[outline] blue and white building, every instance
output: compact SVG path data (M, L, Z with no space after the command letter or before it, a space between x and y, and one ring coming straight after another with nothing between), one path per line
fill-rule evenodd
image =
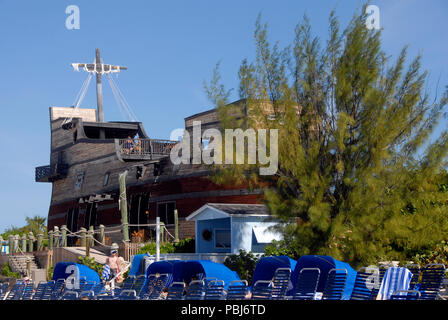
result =
M196 253L226 253L237 254L241 248L247 252L259 253L263 253L265 246L269 244L274 240L281 240L281 235L269 229L278 223L273 219L265 205L257 204L238 204L216 203L207 203L186 218L187 221L195 221Z

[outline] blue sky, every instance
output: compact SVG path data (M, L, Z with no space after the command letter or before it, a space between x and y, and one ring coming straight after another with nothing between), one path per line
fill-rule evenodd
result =
M121 73L118 79L119 86L139 120L143 122L147 133L153 138L168 138L172 129L184 127L184 117L211 108L203 89L203 81L211 78L213 68L220 60L222 79L228 88L238 88L237 71L243 58L254 58L253 30L257 16L261 11L264 21L269 23L269 36L272 42L279 40L281 47L289 44L294 36L294 28L306 12L310 18L314 33L326 40L329 13L334 7L342 27L346 26L356 9L362 5L362 1L298 0L230 0L222 1L212 0L120 1L42 0L38 1L0 0L0 46L1 50L0 89L0 148L2 152L0 159L0 232L11 225L22 226L27 216L47 216L51 193L51 184L34 182L34 167L49 164L50 133L49 128L49 106L71 106L87 74L74 72L70 64L74 62L93 62L96 47L100 48L104 62L127 66L128 70ZM395 57L404 45L409 45L409 57L414 57L419 53L423 53L423 67L430 72L428 89L433 92L440 77L439 92L448 84L448 69L446 61L448 57L448 2L444 0L417 1L413 0L370 1L380 8L380 22L383 29L383 50ZM123 120L109 87L104 83L105 121ZM77 5L80 10L80 30L68 30L65 25L67 15L64 11L68 5ZM93 107L97 106L93 81L81 107ZM446 118L440 126L446 126Z

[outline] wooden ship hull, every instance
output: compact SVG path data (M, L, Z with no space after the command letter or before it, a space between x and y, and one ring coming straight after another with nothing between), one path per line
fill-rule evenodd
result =
M136 227L135 225L153 224L158 215L170 231L174 228L173 211L177 209L179 220L179 238L195 237L194 222L185 221L186 217L206 203L261 203L262 190L250 190L245 186L225 186L213 184L208 177L212 168L203 164L185 164L175 165L170 161L169 152L176 142L148 138L141 122L98 122L96 109L57 107L50 107L51 151L49 165L36 168L36 182L52 182L52 192L48 218L48 228L65 225L74 233L82 227L87 229L92 226L96 229L103 224L107 230L117 229L117 233L109 241L120 242L123 235L119 232L121 223L121 214L119 206L119 174L127 170L126 189L130 235L133 231L145 230L146 236L151 235L151 227ZM194 120L201 121L203 130L212 127L217 127L218 122L215 109L185 118L185 130L190 131ZM128 149L126 144L129 137L133 139L138 136L139 148ZM70 123L64 123L68 116L72 118Z

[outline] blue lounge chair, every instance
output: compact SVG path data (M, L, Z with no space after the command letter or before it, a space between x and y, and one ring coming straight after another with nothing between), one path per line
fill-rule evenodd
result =
M208 283L205 290L204 300L223 300L225 297L225 284L223 280L213 280L209 282Z
M61 278L62 279L58 279L54 284L51 295L51 300L59 300L62 296L64 293L66 289L65 284L65 279Z
M314 300L314 296L315 296L320 277L320 269L316 268L302 268L299 273L296 286L293 295L292 300Z
M92 291L95 297L101 294L105 294L106 292L105 284L102 282L101 282L97 284L89 291Z
M172 278L172 274L161 274L159 275L150 275L148 278L150 279L146 290L144 294L143 295L142 299L155 300L159 299L163 290L164 289L168 287L168 283L170 282Z
M79 295L79 299L82 300L84 299L82 298L87 298L88 300L92 300L96 299L96 296L94 291L93 290L90 290L86 291L82 291Z
M407 268L413 274L412 278L410 282L409 290L413 290L415 289L418 282L419 282L420 271L420 266L417 264L408 264L403 267Z
M34 292L34 282L32 281L30 281L25 285L21 299L22 300L32 300L32 299Z
M184 282L173 282L169 288L168 291L167 300L182 300L184 296L185 284Z
M136 277L132 275L131 275L127 277L123 283L122 290L129 290L133 289L134 284L136 280Z
M6 296L7 290L9 286L9 283L7 282L5 282L0 284L0 300L4 300L4 299Z
M96 296L96 299L99 300L118 300L118 296L117 296L106 294L102 295L100 295Z
M147 279L146 275L139 275L136 279L135 281L132 289L136 291L138 297L141 293L144 288L147 281Z
M292 272L290 268L279 268L275 270L274 276L272 282L273 285L271 295L271 299L274 300L284 300L287 292L288 291L293 288L292 287L291 280L291 276Z
M190 282L186 292L185 299L186 300L203 300L203 297L205 293L205 281L203 280L194 280Z
M264 280L258 280L254 285L252 289L252 294L251 299L254 300L269 300L271 299L272 289L272 281Z
M46 288L47 284L47 282L45 281L40 281L36 289L32 299L35 300L41 300L43 294Z
M400 291L401 292L405 290L409 290L409 285L411 280L413 276L411 272L407 268L401 267L389 267L386 271L381 284L378 295L377 299L386 300L390 299L391 295L396 291Z
M75 291L68 290L66 291L65 291L60 300L78 300L79 296L79 293Z
M138 300L138 298L137 294L135 290L122 290L120 293L119 297L118 295L118 300Z
M11 290L9 292L6 298L6 300L20 300L22 296L25 286L24 282L19 280L13 285L13 286Z
M375 288L379 288L379 269L377 269L376 274L373 272L369 272L366 268L362 268L358 270L350 300L371 300L376 299ZM372 277L377 277L377 281L372 282Z
M226 296L226 300L242 300L246 299L246 295L247 295L249 291L248 286L248 282L245 280L234 280L229 283L227 294Z
M377 297L379 292L380 286L382 282L386 271L389 266L383 266L379 268L379 279L378 283L379 285L374 287L374 288L372 291L372 300L376 300Z
M348 273L346 269L332 269L329 270L322 297L322 300L341 300L343 294Z
M418 286L418 290L420 291L421 295L419 299L422 300L436 300L439 294L440 290L442 286L446 268L444 264L429 264L424 267L422 274L422 278L421 282Z
M420 298L421 294L418 290L397 290L390 296L390 300L417 300Z

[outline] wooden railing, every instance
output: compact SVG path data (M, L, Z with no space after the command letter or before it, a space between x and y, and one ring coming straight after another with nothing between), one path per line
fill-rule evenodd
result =
M177 143L177 141L154 139L118 139L118 145L120 154L126 158L130 158L133 156L148 156L150 157L154 155L164 155L168 156L173 146Z

